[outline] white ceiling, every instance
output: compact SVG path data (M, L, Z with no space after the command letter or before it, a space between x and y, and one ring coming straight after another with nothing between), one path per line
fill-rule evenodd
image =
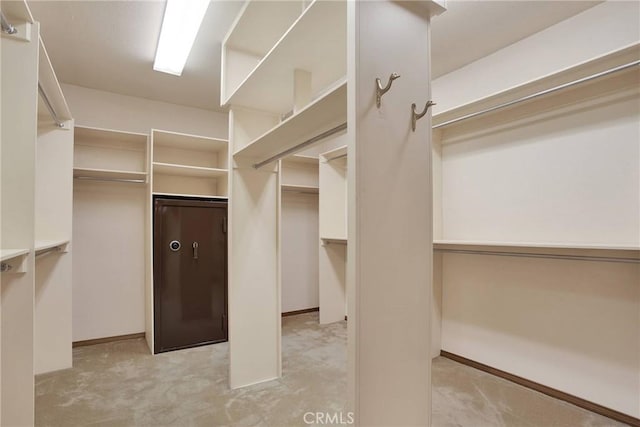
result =
M41 33L59 80L66 83L123 94L212 110L219 110L220 51L221 41L242 6L242 0L232 1L212 0L182 76L178 77L153 71L152 67L164 10L164 1L70 1L30 0L29 4L35 19L41 22ZM449 0L447 13L433 19L432 42L432 67L435 76L449 72L565 19L600 2L597 1L479 1Z

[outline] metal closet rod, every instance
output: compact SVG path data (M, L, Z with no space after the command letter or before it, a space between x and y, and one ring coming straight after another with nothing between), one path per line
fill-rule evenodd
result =
M73 179L81 180L96 181L113 182L136 183L144 183L147 182L143 179L133 179L111 178L103 178L95 177L81 176L77 176Z
M624 70L640 64L640 60L635 61L622 65L582 78L547 89L527 96L492 107L454 119L433 126L434 129L449 125L472 118L492 112L526 101L533 99L586 82Z
M1 27L2 31L8 34L16 34L17 32L17 28L11 24L9 22L6 18L4 14L0 10L0 19Z
M253 166L256 170L267 164L271 163L296 152L303 148L335 134L342 131L347 129L347 123L345 122L331 129L309 139L293 147L283 151L265 160L255 164Z
M37 252L35 256L36 259L44 256L49 254L53 252L62 252L62 246L54 246L56 247L48 248L48 249Z
M515 252L487 251L482 251L458 249L434 249L435 252L461 254L465 254L489 256L502 256L511 257L534 258L559 259L566 260L586 261L597 262L637 263L640 263L640 259L619 257L602 257L592 256L572 255L546 254L542 253L538 254Z
M64 127L64 123L58 117L50 101L40 83L38 83L38 89L41 96L48 110L56 125L61 128Z

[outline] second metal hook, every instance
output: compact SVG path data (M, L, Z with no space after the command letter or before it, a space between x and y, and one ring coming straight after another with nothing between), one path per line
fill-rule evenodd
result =
M381 105L381 99L384 94L391 88L392 82L401 76L395 72L390 75L387 85L383 88L380 78L376 78L376 105L378 109Z
M412 129L415 133L416 128L416 124L417 120L421 119L427 112L431 106L436 105L436 103L430 100L425 104L424 110L420 113L416 113L416 105L414 102L412 105Z

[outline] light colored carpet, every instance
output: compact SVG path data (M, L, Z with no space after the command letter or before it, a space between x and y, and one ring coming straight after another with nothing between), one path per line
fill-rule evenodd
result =
M281 379L237 390L229 390L227 380L228 344L224 343L150 356L142 339L124 341L74 349L74 369L37 376L36 381L36 425L61 427L82 426L243 426L255 425L276 426L305 426L303 417L306 412L339 412L345 410L346 390L346 322L318 326L317 312L285 318L283 322L283 375ZM433 362L433 427L531 426L622 426L610 420L446 359L438 358Z

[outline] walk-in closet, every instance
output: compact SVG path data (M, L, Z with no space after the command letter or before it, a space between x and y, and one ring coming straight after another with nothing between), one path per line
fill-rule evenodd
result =
M88 1L1 0L0 426L290 425L431 426L640 426L640 3L613 1L445 1L224 0Z

